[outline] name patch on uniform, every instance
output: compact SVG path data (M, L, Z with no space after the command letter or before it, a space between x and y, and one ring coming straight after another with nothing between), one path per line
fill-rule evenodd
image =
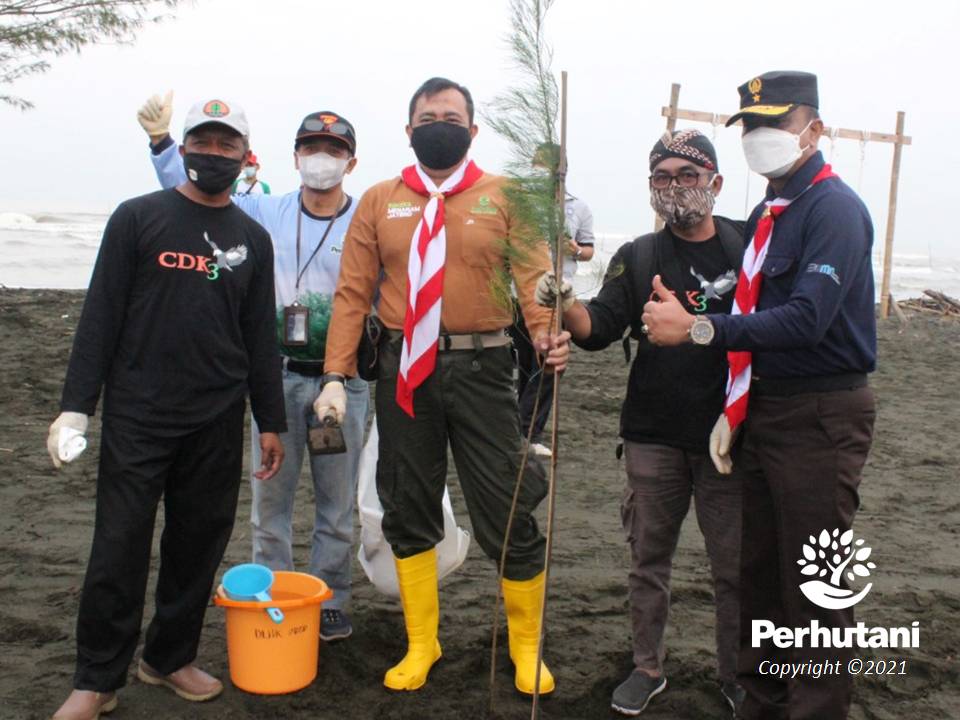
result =
M829 276L837 285L842 284L836 270L832 265L824 264L810 263L807 268L807 273L817 273Z
M388 203L387 208L387 219L402 218L409 218L414 216L420 214L422 210L422 206L406 201L402 202L396 202Z

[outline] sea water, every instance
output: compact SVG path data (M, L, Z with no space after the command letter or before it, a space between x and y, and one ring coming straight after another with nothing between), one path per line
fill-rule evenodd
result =
M62 213L58 212L27 214L6 212L0 214L0 286L15 288L38 288L79 289L87 287L108 215L92 213ZM899 299L921 296L924 289L938 290L954 297L960 297L960 259L932 258L925 254L894 252L890 291ZM590 262L580 263L574 282L578 295L583 298L593 297L599 289L606 266L615 251L632 237L624 234L598 233L595 256ZM882 268L882 248L876 248L873 256L878 298Z

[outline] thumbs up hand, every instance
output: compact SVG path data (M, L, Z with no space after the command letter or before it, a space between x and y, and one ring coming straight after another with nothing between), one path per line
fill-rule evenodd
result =
M160 95L154 95L146 101L137 114L138 121L150 137L153 144L157 144L169 134L169 125L172 117L173 107L173 91L169 90L161 100Z
M663 283L660 275L656 275L653 279L652 285L655 298L645 304L642 319L644 331L651 343L664 346L674 346L690 341L689 331L694 321L694 316L686 311L677 297Z

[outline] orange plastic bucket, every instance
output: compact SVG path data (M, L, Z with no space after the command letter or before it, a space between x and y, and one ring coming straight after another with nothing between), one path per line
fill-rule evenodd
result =
M230 676L234 685L245 691L258 694L280 694L298 691L311 683L317 675L321 608L322 602L331 598L333 593L322 580L306 573L275 571L270 602L229 600L221 585L217 591L214 604L226 608L226 632ZM280 608L284 614L284 621L278 625L265 613L268 607Z

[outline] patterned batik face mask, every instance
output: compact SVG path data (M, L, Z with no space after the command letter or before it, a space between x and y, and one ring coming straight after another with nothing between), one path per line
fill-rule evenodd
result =
M684 188L672 184L664 189L651 188L650 202L653 209L663 220L668 226L681 230L685 230L699 223L712 211L716 197L709 186L703 187Z

